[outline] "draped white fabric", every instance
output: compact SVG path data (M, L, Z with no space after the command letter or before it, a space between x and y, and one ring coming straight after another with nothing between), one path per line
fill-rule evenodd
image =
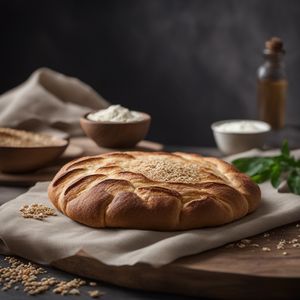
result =
M46 68L42 68L37 70L21 85L5 93L0 96L0 127L6 127L19 128L36 131L44 131L49 128L56 129L67 133L70 135L78 135L82 134L79 123L79 118L89 111L102 109L108 106L108 102L95 92L92 88L76 78L69 77Z

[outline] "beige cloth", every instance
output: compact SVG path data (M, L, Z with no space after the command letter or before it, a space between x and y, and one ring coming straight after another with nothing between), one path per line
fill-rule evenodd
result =
M158 266L166 264L184 256L200 253L206 250L218 247L230 242L258 234L279 226L300 220L300 197L290 193L280 194L268 182L260 185L262 192L262 204L255 212L238 221L219 227L177 232L159 232L143 230L95 229L78 224L62 214L48 218L44 221L25 219L20 216L19 209L22 204L40 203L53 207L47 197L47 183L39 183L29 191L14 200L8 202L0 207L0 253L12 253L40 263L50 263L55 260L73 255L82 250L104 263L110 265L132 265L143 262L154 266Z
M75 78L67 76L46 68L41 68L34 72L24 83L0 96L0 126L4 127L21 128L36 131L44 131L48 128L53 128L58 129L73 135L77 135L82 134L79 124L79 118L86 113L92 110L97 110L109 106L108 102L99 95L89 86Z

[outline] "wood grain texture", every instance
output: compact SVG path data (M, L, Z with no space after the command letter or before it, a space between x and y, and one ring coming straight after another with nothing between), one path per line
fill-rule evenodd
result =
M53 266L69 272L126 287L150 291L168 292L193 296L209 297L217 299L251 299L265 296L269 299L298 299L298 287L300 283L300 248L292 246L298 243L294 239L300 239L300 229L294 223L268 232L270 236L259 235L251 238L251 243L242 249L235 245L231 247L226 246L197 255L183 258L162 267L157 268L144 264L138 264L134 266L108 266L81 252L74 256L53 262ZM277 249L278 242L284 238L287 242L284 249ZM271 248L271 252L263 251L263 247ZM253 245L258 243L259 247L253 247ZM287 251L287 255L282 254Z
M77 137L75 138L71 138L69 146L63 155L50 165L47 167L31 173L17 174L10 174L0 173L0 184L12 186L31 186L38 182L51 180L56 173L61 167L61 166L70 161L81 156L89 155L93 155L116 151L116 149L105 148L99 147L91 140L87 138L83 137ZM163 146L161 144L149 141L141 141L133 150L157 151L162 150Z

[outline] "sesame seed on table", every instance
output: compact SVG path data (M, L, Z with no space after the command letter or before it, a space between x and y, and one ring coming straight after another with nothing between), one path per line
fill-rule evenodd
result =
M48 300L63 299L101 299L105 300L120 299L139 299L144 300L156 299L169 300L194 299L196 298L180 296L146 292L137 291L118 287L101 282L90 280L86 278L77 278L79 277L50 267L41 266L34 263L32 264L36 267L31 267L31 272L36 273L35 269L41 274L31 275L33 284L24 283L28 286L35 286L35 290L38 290L34 297L40 299ZM0 282L0 299L10 300L29 299L33 299L34 293L28 294L24 291L24 287L22 283L18 282L19 283L12 284L12 288L2 291L3 287ZM1 277L1 268L9 267L8 257L0 254L0 279ZM55 284L52 282L58 282L59 286L62 292L53 292ZM30 262L20 258L16 260L20 260L27 269ZM45 285L51 287L47 290L43 291ZM83 281L81 286L81 281Z

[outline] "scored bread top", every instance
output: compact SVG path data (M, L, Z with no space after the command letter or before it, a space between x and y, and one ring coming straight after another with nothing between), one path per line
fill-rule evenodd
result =
M160 230L179 230L197 228L224 224L240 218L257 208L261 197L259 187L246 175L239 172L231 165L217 158L202 157L197 154L153 152L114 152L96 156L80 158L65 165L57 174L49 186L48 193L50 199L57 208L72 219L92 227L111 227Z

